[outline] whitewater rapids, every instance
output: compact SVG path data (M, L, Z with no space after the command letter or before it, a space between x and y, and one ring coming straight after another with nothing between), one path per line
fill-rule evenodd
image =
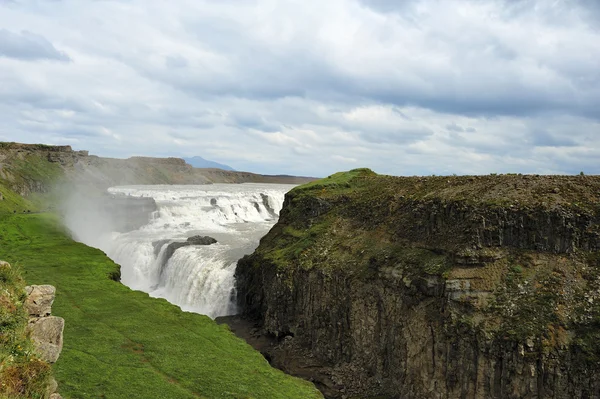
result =
M105 251L113 260L121 265L121 281L130 288L146 292L155 297L163 298L187 311L204 314L213 318L236 313L234 275L237 260L255 249L260 239L276 223L285 195L294 185L256 184L215 184L211 185L181 186L125 186L110 188L109 193L116 196L121 196L153 198L158 206L149 223L136 230L124 233L112 232L96 246ZM183 241L194 235L210 236L217 240L216 244L201 246L193 245L177 249L169 259L165 260L165 251L170 242Z

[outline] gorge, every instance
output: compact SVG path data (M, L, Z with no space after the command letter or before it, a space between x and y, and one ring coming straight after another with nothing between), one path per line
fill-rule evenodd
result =
M299 187L287 194L280 219L253 254L242 258L235 273L239 304L245 318L257 324L248 331L238 330L278 367L313 380L328 397L439 398L600 398L599 328L600 304L600 179L596 176L546 176L518 175L415 177L381 176L360 168ZM260 336L271 337L271 344L260 343Z
M295 178L262 176L243 172L223 173L217 170L197 170L177 159L110 160L94 157L66 146L30 145L0 142L0 259L8 261L29 285L49 284L57 288L53 312L65 319L64 344L60 359L51 367L63 397L196 398L233 398L246 397L306 399L323 397L311 383L289 376L271 367L263 357L223 326L219 326L207 316L183 311L177 306L121 284L121 268L101 251L73 240L74 232L65 226L77 227L98 245L103 241L103 232L115 230L115 235L123 235L146 226L153 211L158 213L161 201L145 197L122 196L106 193L107 188L119 184L169 184L182 183L211 184L215 180L225 183L270 181L293 184ZM23 399L31 397L30 392L43 392L47 389L25 375L14 374L8 391L0 384L0 396ZM24 350L15 346L0 350L0 380L4 382L5 373L30 367L29 359L36 357L12 356ZM20 326L26 322L26 315L19 313L17 326L0 322L0 339L21 334ZM178 232L180 236L170 236L168 241L200 243L212 241ZM265 217L275 211L263 197L257 194L259 208ZM20 307L0 302L0 317L20 311ZM226 248L226 239L219 237L220 243L208 245ZM27 293L21 289L14 296L15 301ZM175 249L173 257L192 247ZM4 289L6 281L0 275L0 289ZM256 215L260 212L250 203Z
M97 190L55 204L74 237L101 249L121 264L120 268L101 252L71 241L51 214L35 212L35 205L14 193L20 190L49 195L42 173L54 170L68 182L77 182L88 155L69 163L70 155L50 156L47 148L15 152L11 146L2 169L2 244L0 255L12 263L23 262L28 284L48 283L57 286L56 310L66 321L64 352L55 366L62 394L76 397L84 389L101 395L109 391L141 398L159 390L164 397L239 397L292 398L319 397L312 383L328 398L600 398L600 177L518 175L399 177L378 175L367 169L356 169L293 188L289 185L238 184L118 186L121 180L98 178ZM171 184L181 178L172 166L180 161L146 161L143 184L162 183L149 177L157 170L167 171ZM129 377L134 369L137 382L124 384L106 365ZM296 380L267 366L274 366L313 383ZM208 315L232 327L218 326L212 319L180 309ZM231 330L248 341L259 353L231 335ZM156 298L120 285L119 280ZM70 218L64 207L80 210Z
M284 195L294 185L248 183L244 184L221 184L206 185L117 186L108 190L112 198L104 199L102 207L95 201L88 203L80 196L71 200L65 208L66 225L78 240L102 250L121 267L121 282L133 289L148 292L151 296L164 298L186 310L214 317L237 313L233 275L237 260L253 251L259 240L275 223L283 202ZM131 227L122 230L123 225Z

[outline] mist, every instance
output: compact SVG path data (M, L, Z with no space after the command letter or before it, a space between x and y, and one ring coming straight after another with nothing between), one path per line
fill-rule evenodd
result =
M155 297L164 298L185 310L215 317L237 313L234 275L237 260L255 249L260 239L276 222L286 194L294 185L260 184L214 184L210 185L176 185L120 186L108 188L105 192L89 189L84 185L70 185L60 208L64 222L75 240L100 249L121 266L121 282L133 289L144 291ZM195 244L193 237L212 237L216 242L209 245Z

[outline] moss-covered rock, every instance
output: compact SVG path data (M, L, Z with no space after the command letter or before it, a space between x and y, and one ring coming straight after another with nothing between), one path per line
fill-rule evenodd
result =
M336 395L421 398L442 397L447 398L600 397L600 373L598 337L599 316L600 178L596 176L537 176L511 175L444 177L389 177L361 169L339 174L297 188L288 193L279 221L251 255L240 261L236 272L239 304L246 316L259 321L266 332L278 336L291 336L298 351L307 349L319 360Z
M18 270L6 262L0 261L0 398L22 399L29 398L46 398L50 393L51 371L50 365L39 356L27 331L28 315L24 305L27 297L25 290L25 284Z

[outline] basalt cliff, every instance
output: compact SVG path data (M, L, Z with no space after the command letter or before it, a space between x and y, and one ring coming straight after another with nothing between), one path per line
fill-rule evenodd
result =
M257 323L251 335L272 337L272 343L263 347L263 354L276 366L313 380L329 398L600 398L600 176L542 176L524 175L421 177L389 177L363 169L342 173L299 187L288 193L278 223L263 239L255 252L239 261L236 273L239 306L245 318Z

